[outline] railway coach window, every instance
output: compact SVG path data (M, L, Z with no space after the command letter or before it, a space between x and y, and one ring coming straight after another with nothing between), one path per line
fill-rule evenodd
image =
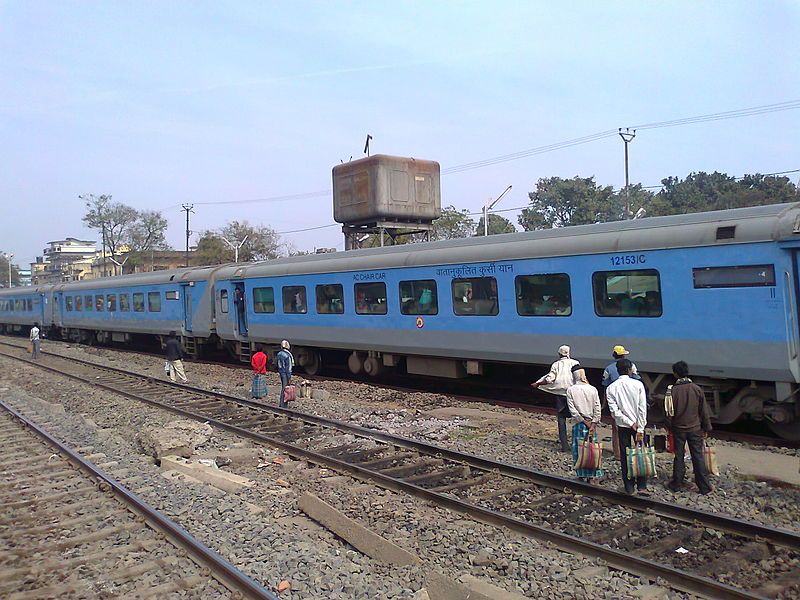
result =
M19 312L23 311L23 301L15 298L14 303L14 311Z
M747 265L745 266L693 268L693 276L694 288L718 288L776 286L774 265Z
M228 313L229 309L228 290L222 289L219 294L220 300L220 309L222 313Z
M81 311L83 310L82 303L82 297L80 296L75 296L75 310L77 311Z
M122 312L130 312L130 304L129 295L125 293L121 293L119 296L119 310Z
M316 303L317 313L322 314L344 314L343 291L343 286L339 284L316 285Z
M148 312L161 312L161 296L160 292L148 292Z
M304 286L288 286L282 288L283 312L286 314L303 314L307 312L306 290Z
M65 303L65 307L66 311L73 311L73 297L69 296L64 297Z
M145 309L144 304L144 293L133 293L133 306L135 312L144 312Z
M107 309L109 312L113 312L117 310L116 294L110 294L106 296Z
M659 317L662 313L662 307L659 276L658 271L651 269L646 270L616 271L594 272L592 278L594 294L595 311L598 316L629 317Z
M418 280L414 281L401 281L399 286L401 313L408 315L433 315L438 314L438 299L436 282L433 280Z
M275 313L274 288L270 287L253 288L253 302L254 312L259 313Z
M453 306L455 314L462 315L494 316L498 314L498 295L496 279L492 277L483 277L479 278L473 278L453 279L452 284Z
M100 311L104 311L104 296L102 295L96 295L95 298L95 307L98 312Z
M519 276L515 278L515 287L517 311L520 316L570 316L572 311L570 281L568 274L544 274L540 275Z
M387 302L386 285L382 282L376 283L363 283L355 284L355 305L357 314L373 314L382 315L387 314Z
M166 291L165 294L165 298L168 300L178 300L179 298L179 292L175 290L170 290L172 291Z
M84 298L84 302L85 310L88 311L93 311L94 309L94 301L93 296L87 294Z

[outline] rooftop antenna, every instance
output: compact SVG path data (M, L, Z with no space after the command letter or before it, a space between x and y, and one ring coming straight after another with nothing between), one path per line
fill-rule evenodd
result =
M369 134L367 134L364 150L364 152L369 158L370 154L370 141L374 138Z

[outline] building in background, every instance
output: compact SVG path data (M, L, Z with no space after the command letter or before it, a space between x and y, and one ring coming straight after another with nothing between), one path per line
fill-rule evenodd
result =
M32 286L32 273L30 269L21 269L15 264L18 274L19 286Z
M139 252L125 252L115 255L114 260L121 265L116 268L116 274L127 274L168 270L180 268L186 266L186 252L175 250L152 250ZM91 271L94 278L101 277L103 270L103 260L101 255L93 260ZM196 253L193 249L189 254L189 265L198 266ZM107 255L107 271L115 266Z
M92 276L92 264L98 254L95 241L71 238L48 242L48 247L44 249L44 256L37 258L36 262L31 263L31 276L33 285L50 284L72 281L79 281Z

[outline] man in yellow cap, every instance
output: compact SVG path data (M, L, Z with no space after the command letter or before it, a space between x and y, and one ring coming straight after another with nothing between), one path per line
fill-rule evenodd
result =
M612 383L618 379L619 375L617 367L617 361L623 358L627 358L629 352L623 345L617 345L613 347L612 354L614 361L606 367L603 373L602 385L605 389ZM631 361L631 369L630 373L633 377L637 375L637 368Z

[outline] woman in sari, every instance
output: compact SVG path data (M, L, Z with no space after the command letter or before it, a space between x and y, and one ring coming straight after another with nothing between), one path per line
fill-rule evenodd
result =
M574 465L578 462L580 445L589 436L593 442L597 442L596 426L600 423L601 413L601 406L598 392L596 388L589 384L584 371L578 364L572 367L574 382L566 391L567 405L574 424L572 431L572 453ZM576 468L577 477L590 483L594 483L596 479L603 475L602 469Z
M255 399L260 399L266 397L268 392L266 377L266 371L267 357L260 346L257 346L257 352L251 357L251 366L254 372L251 387L251 397Z

